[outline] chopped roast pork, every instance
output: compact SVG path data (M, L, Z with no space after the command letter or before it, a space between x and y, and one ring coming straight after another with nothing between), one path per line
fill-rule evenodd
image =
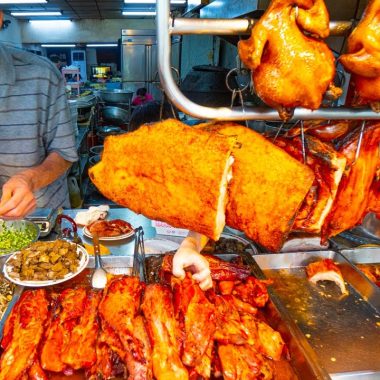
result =
M340 289L342 294L344 295L348 294L342 274L338 266L334 262L333 260L329 259L323 259L323 260L310 263L306 268L306 271L308 279L315 284L320 281L330 281L335 282Z

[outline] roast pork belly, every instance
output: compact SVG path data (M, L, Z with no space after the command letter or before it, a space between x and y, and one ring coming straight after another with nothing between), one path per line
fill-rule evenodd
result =
M314 180L314 175L312 170L292 157L282 149L276 146L259 134L238 124L229 122L221 122L217 123L202 124L197 127L219 135L236 136L237 142L233 150L235 160L233 166L233 177L228 188L229 198L226 211L227 224L236 229L243 231L247 236L267 249L274 252L280 250L292 227L296 214L300 207Z
M335 98L341 95L341 90L336 88L332 84L335 73L335 60L333 54L322 39L329 36L329 15L323 0L272 0L265 13L253 27L251 37L247 40L239 41L238 48L240 57L244 64L252 70L252 76L256 92L265 103L279 111L280 117L285 120L291 118L294 107L300 106L311 109L319 108L324 94L329 90L330 95Z
M377 169L379 153L380 135L380 123L375 123L365 127L360 148L360 152L358 152L358 144L360 137L360 128L358 128L348 135L342 143L338 151L347 158L347 162L346 169L343 175L331 210L324 223L322 230L322 237L324 241L329 237L334 236L361 223L363 217L365 216L370 198L370 191ZM360 153L357 158L355 157Z
M345 169L346 161L345 156L339 153L329 145L312 136L306 136L305 141L306 164L312 169L315 175L315 179L313 185L309 191L298 213L293 227L293 231L299 231L308 233L319 234L325 219L330 211L337 193L338 187ZM302 163L303 161L302 146L302 141L300 137L296 137L292 139L278 138L276 144Z
M105 142L102 160L89 170L90 178L101 192L109 199L134 211L143 214L151 219L164 221L174 226L197 231L215 240L219 238L225 224L225 207L227 200L227 183L230 178L232 162L231 149L236 139L191 128L176 120L167 120L156 124L146 125L134 132L117 136L109 136Z
M380 112L380 27L379 22L380 0L370 0L368 5L363 14L362 20L360 22L348 38L348 52L340 57L340 61L344 65L345 69L351 73L357 97L354 102L360 104L370 104L374 111Z
M315 284L320 281L330 281L335 282L340 289L342 294L348 294L342 274L339 268L332 259L325 259L311 263L306 267L306 271L308 279Z

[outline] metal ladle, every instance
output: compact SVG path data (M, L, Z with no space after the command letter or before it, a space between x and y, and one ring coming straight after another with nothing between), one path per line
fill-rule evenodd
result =
M91 284L93 288L101 289L105 288L105 287L107 283L107 273L102 266L102 262L100 256L99 236L95 233L93 235L94 254L95 258L95 269L91 279Z

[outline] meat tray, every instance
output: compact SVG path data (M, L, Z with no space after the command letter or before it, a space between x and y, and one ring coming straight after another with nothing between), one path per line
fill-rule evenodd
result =
M270 278L274 280L271 291L274 291L287 310L292 319L297 325L318 355L324 368L328 371L333 379L380 379L380 347L379 343L380 335L380 289L371 282L342 255L332 251L315 251L311 252L286 253L279 255L259 255L254 257L257 267L255 271L256 276L260 278ZM348 287L349 295L343 298L338 288L334 283L326 282L315 285L306 280L305 267L311 262L328 258L338 263Z
M272 290L268 289L270 299L263 311L267 322L276 330L280 332L289 349L291 359L290 362L292 367L295 371L299 379L316 380L326 380L331 378L326 370L322 367L320 362L317 356L300 330L294 322L287 310L281 303ZM231 261L240 257L236 254L218 254L216 256L225 261ZM144 263L144 268L141 272L147 274L146 262L153 257L160 258L165 254L160 255L150 255L145 258Z
M133 260L133 256L102 256L103 267L110 273L115 274L125 274L129 275L132 274ZM18 300L24 290L24 286L16 286L13 295L12 299L9 303L6 310L3 315L0 321L0 339L1 341L4 325L14 305ZM73 279L56 286L65 287L69 287L78 284L84 284L88 283L90 285L89 278L90 280L91 271L84 271L84 273ZM89 269L93 269L95 266L95 262L94 257L90 257L87 267ZM0 270L2 271L5 260L0 259Z
M128 275L132 274L133 268L133 256L102 256L103 267L110 273L115 274L124 274ZM95 262L94 257L90 257L87 267L88 270L84 270L80 275L66 282L54 286L55 289L59 289L67 287L74 286L79 284L84 285L88 284L90 287L90 282L92 271L91 271L95 266ZM19 299L25 289L23 286L16 286L13 295L13 297L9 304L0 321L0 341L2 338L4 325L15 304ZM85 378L83 372L79 371L72 375L52 374L49 377L50 380L84 380ZM0 259L0 267L1 271L5 260ZM115 378L115 380L119 380L119 378Z

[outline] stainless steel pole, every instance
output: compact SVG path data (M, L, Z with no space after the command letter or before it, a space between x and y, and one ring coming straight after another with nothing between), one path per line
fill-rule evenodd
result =
M252 27L257 20L251 19L207 19L179 18L173 19L169 18L169 32L173 35L187 35L191 34L204 35L249 35ZM353 25L351 21L332 21L330 24L330 36L343 36L349 33Z

